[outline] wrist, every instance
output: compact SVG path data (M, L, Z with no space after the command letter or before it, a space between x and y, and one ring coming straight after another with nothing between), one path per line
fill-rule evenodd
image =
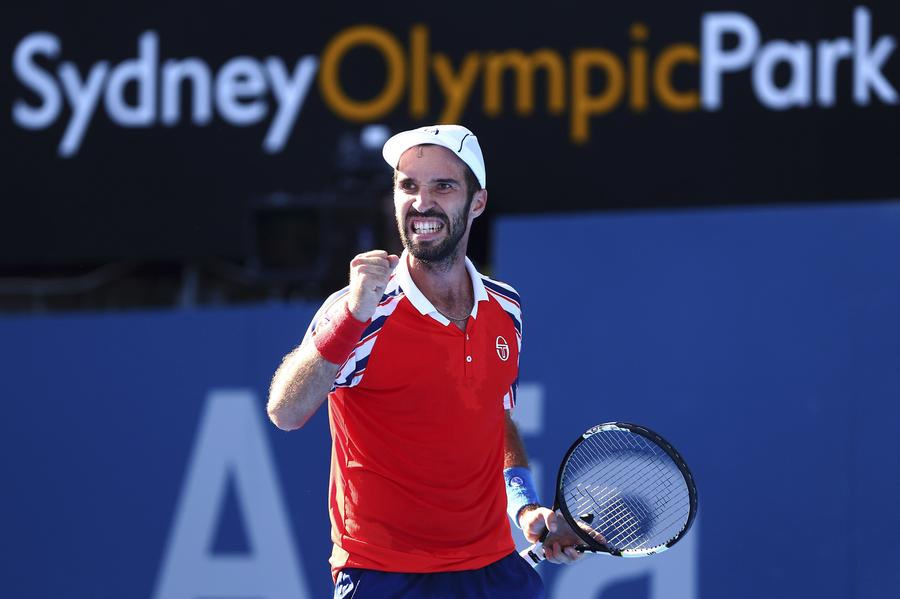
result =
M321 356L331 363L340 365L345 361L359 340L368 324L368 321L363 322L357 319L352 313L347 302L341 302L341 306L329 311L317 324L313 332L313 340L316 348Z
M528 512L541 508L541 504L537 503L530 503L523 506L519 509L517 514L515 520L519 528L523 528L520 520L522 516Z
M507 512L517 527L522 528L519 519L526 509L540 507L540 503L531 472L528 468L519 466L504 469L504 477L506 485L507 499Z
M358 303L354 301L352 297L349 297L346 303L346 310L353 318L359 322L366 323L370 320L370 317L363 318L362 315L363 309Z

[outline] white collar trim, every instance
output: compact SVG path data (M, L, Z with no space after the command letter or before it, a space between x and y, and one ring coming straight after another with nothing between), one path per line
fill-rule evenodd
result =
M404 250L400 258L395 274L404 293L411 303L420 313L431 317L446 326L452 322L439 312L430 301L418 288L413 281L408 266L408 252ZM472 310L470 314L471 318L477 318L478 304L482 301L490 301L484 286L481 275L469 259L465 256L465 265L471 280L474 300Z

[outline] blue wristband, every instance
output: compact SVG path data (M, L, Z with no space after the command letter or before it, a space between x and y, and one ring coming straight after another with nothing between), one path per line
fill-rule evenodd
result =
M521 528L518 516L522 509L528 505L539 505L540 503L531 472L528 468L522 467L513 467L504 469L504 477L506 485L506 490L508 502L507 512L517 527Z

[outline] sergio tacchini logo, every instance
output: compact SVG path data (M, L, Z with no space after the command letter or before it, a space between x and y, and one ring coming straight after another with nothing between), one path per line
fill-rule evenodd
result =
M509 346L507 342L504 337L498 336L496 339L496 348L498 356L504 362L508 360L509 356Z

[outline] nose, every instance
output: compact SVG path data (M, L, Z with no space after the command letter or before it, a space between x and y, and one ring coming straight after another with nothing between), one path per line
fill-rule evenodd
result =
M434 200L430 192L427 188L421 188L415 195L411 207L422 214L434 205Z

